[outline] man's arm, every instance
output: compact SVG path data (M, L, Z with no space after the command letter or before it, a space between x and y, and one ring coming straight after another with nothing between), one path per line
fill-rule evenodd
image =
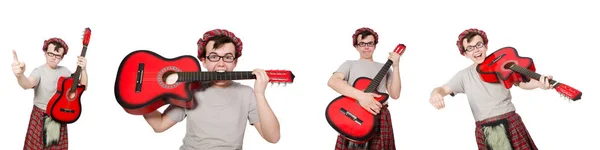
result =
M442 86L434 88L432 92L433 93L437 93L441 95L442 97L446 97L445 96L453 93L451 89L447 86L446 85L442 85Z
M356 99L357 95L363 92L351 86L344 80L345 74L340 72L335 72L330 78L328 82L328 86L337 92L345 96L352 97L350 98Z
M389 94L392 99L398 99L400 95L401 91L401 81L399 73L399 66L394 66L392 71L390 75L392 76L388 76L387 89Z
M86 70L84 69L82 70L81 71L80 84L86 86L85 90L87 90L89 88L88 83L88 75Z
M33 77L27 77L24 75L20 75L22 76L17 76L18 84L25 90L30 89L36 86L37 86L38 80L37 78Z
M164 114L162 114L158 111L154 111L150 113L143 115L148 124L153 128L154 132L159 133L163 132L175 125L178 121L179 120L183 120L183 116L185 116L183 109L179 108L175 108L177 107L171 105L166 109ZM170 112L168 111L174 111L170 114L175 116L176 120L169 118L168 114L166 114Z
M16 76L19 85L25 90L33 88L38 85L39 82L38 82L41 75L40 71L36 68L31 72L29 77L26 77L22 72L20 75Z
M277 143L280 139L280 125L278 120L276 116L269 105L267 101L264 93L254 93L254 95L256 99L256 107L258 111L258 122L254 123L254 125L257 130L262 137L267 141L271 143Z

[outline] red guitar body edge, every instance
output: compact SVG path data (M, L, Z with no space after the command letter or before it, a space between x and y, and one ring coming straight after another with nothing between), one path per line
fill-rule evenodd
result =
M511 47L503 47L494 52L485 58L484 62L483 62L476 67L476 69L483 81L490 83L501 83L506 87L504 88L510 89L516 81L524 82L528 80L526 76L512 70L503 67L508 63L513 62L519 66L535 72L536 69L532 59L528 57L521 57L518 53L515 48Z
M116 100L123 108L127 113L135 115L143 115L152 112L165 105L171 104L188 109L192 109L198 105L193 97L192 88L196 88L191 85L197 86L201 85L193 82L178 82L169 86L162 80L163 74L170 71L181 72L201 72L200 64L194 56L189 55L185 55L170 59L163 57L156 53L148 50L137 50L125 56L119 67L115 83L114 91ZM141 79L141 91L136 92L136 82L138 79L138 72L140 63L144 64Z
M47 105L46 111L47 115L52 117L56 121L62 123L69 124L75 122L80 118L81 114L82 107L80 98L85 90L86 86L79 84L76 88L75 95L73 98L69 98L69 92L72 85L73 85L74 79L73 77L63 77L65 76L59 78L57 86L57 91L50 100ZM67 112L71 110L73 112Z
M343 95L336 98L329 103L326 110L325 114L327 122L341 135L352 141L359 143L364 143L371 139L374 133L376 128L379 124L379 115L374 115L369 112L362 107L355 99ZM354 82L353 87L359 90L364 91L369 85L372 81L372 79L365 77L360 77ZM342 110L342 108L346 110L351 113L362 121L362 125L360 125L340 111ZM384 102L388 100L389 96L388 94L375 91L376 95L377 94L382 96L374 99L378 101L383 104Z

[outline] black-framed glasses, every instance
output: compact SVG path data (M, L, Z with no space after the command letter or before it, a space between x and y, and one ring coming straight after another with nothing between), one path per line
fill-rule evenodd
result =
M481 42L479 42L474 46L467 46L465 50L465 52L470 52L474 50L476 49L474 48L483 48L485 44L484 43L480 41Z
M224 62L228 62L229 63L233 62L236 58L232 55L231 54L227 54L224 56L220 56L215 54L211 54L206 57L209 61L213 62L217 62L222 59L223 59Z
M53 57L57 59L61 59L62 57L62 55L56 54L50 52L46 52L46 53L49 57Z
M361 47L366 47L364 46L373 47L375 45L374 42L370 42L364 43L366 42L360 42L357 44Z

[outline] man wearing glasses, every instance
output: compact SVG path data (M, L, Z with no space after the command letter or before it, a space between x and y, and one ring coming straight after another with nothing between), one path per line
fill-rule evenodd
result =
M247 122L255 127L259 134L267 141L271 143L277 143L280 138L280 131L279 122L266 100L265 93L265 89L269 79L264 70L260 69L254 69L253 74L257 76L253 88L230 80L218 81L213 81L205 85L196 84L194 90L195 92L194 97L199 103L198 107L191 109L186 109L172 105L167 108L163 114L157 111L144 115L144 117L148 123L157 133L165 131L177 123L182 121L187 117L186 133L180 150L215 149L242 149L243 140ZM206 32L198 42L198 58L202 61L202 65L210 72L229 72L234 70L242 53L242 41L231 32L221 29L217 29Z
M352 37L353 39L353 45L360 56L358 60L347 60L333 73L328 82L328 86L340 94L356 99L363 108L375 115L380 113L379 125L370 141L363 143L357 143L348 139L341 135L338 135L335 150L360 149L376 149L395 150L395 143L390 112L387 108L388 106L387 101L382 104L375 100L374 97L379 97L379 95L372 93L366 93L355 88L352 85L357 78L362 77L374 78L384 64L373 61L373 54L378 43L378 34L370 28L363 27L356 30ZM388 59L393 60L392 68L382 80L377 89L383 93L388 93L392 99L398 99L401 91L401 82L399 74L399 59L400 55L390 51Z
M68 68L58 65L67 53L69 49L67 44L61 38L51 38L44 41L43 50L46 61L46 63L36 68L31 72L29 77L25 76L24 72L26 68L25 63L19 61L16 53L13 49L13 54L14 60L12 65L12 69L17 79L19 85L24 89L34 89L33 109L31 114L25 141L24 145L24 149L68 149L68 139L67 124L62 124L55 121L46 114L46 108L50 99L56 92L58 79L62 76L70 76L71 72ZM77 64L81 69L80 85L87 86L88 82L86 67L86 57L78 56Z
M476 129L475 134L479 150L498 149L526 149L530 150L537 149L525 126L520 117L515 111L515 107L511 101L512 97L510 91L501 84L495 83L488 83L483 81L476 70L477 65L482 63L486 57L488 40L485 32L477 29L467 29L460 34L456 43L460 54L473 61L473 64L455 74L453 78L443 85L434 89L431 93L430 102L435 108L440 109L445 107L443 97L447 95L453 96L458 93L466 93L476 124ZM548 89L550 88L548 81L552 76L548 76L540 82L534 79L525 79L528 81L514 83L514 85L526 90L537 89L535 88Z

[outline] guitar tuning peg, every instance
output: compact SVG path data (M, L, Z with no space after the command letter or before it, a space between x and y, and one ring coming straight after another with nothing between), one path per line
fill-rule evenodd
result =
M285 82L283 87L286 87L287 86L287 82L286 84Z
M279 85L276 87L280 87L281 83L281 82L276 83Z

